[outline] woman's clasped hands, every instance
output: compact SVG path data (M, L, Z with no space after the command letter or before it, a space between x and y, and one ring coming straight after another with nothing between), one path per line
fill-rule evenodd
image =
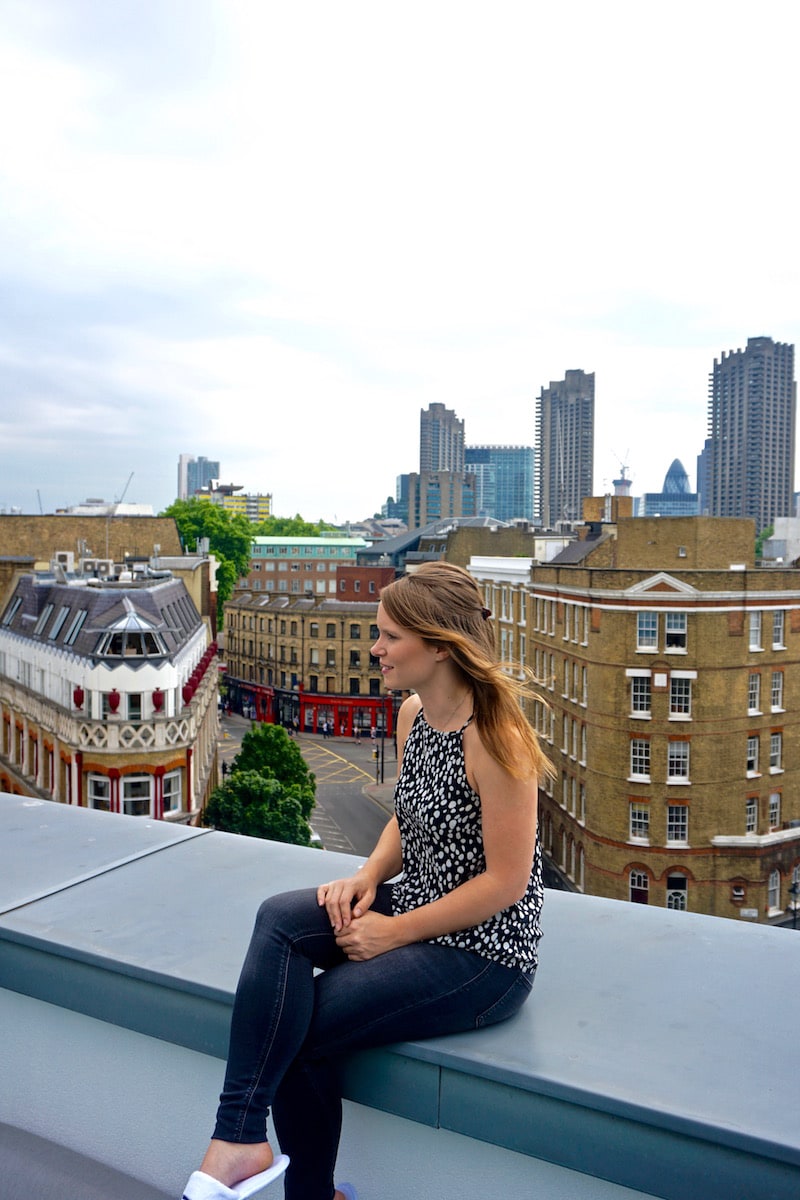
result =
M336 880L320 885L317 891L318 904L325 907L338 945L350 961L363 961L377 956L399 945L395 918L371 911L376 892L376 885L358 871L354 876Z

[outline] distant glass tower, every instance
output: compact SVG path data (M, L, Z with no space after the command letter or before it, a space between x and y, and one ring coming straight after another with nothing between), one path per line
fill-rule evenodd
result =
M507 522L517 519L533 521L534 499L534 452L532 447L483 445L465 447L465 469L476 476L475 494L476 514Z
M548 388L542 388L536 407L536 436L535 487L538 519L545 528L557 528L561 523L581 521L583 500L593 494L594 406L595 376L582 370L568 370L563 381L551 382Z
M681 461L675 458L670 466L665 477L662 492L658 493L645 493L641 498L639 516L691 516L698 515L699 509L698 493L691 492L688 475Z
M186 463L186 490L189 498L202 489L210 486L213 480L218 480L220 476L220 462L209 460L202 456L195 459L191 457Z
M427 410L420 410L420 473L446 471L463 474L465 468L464 453L464 421L457 418L455 412L446 408L444 404L432 403Z
M723 352L719 360L715 360L709 383L707 460L707 493L703 497L703 507L713 516L749 517L755 520L757 533L773 525L775 518L792 515L795 448L796 390L794 375L794 345L776 342L768 337L748 338L746 350Z

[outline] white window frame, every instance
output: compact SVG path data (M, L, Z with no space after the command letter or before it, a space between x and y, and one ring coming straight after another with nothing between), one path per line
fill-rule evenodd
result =
M658 648L659 626L659 614L651 610L637 611L636 652L656 652Z
M782 732L778 731L770 732L770 764L769 768L770 774L783 773L783 737Z
M760 694L761 676L759 672L751 672L748 677L748 704L747 708L748 714L754 715L761 713L760 704Z
M685 720L691 720L692 714L692 676L687 674L673 672L670 677L669 710L669 718L676 721Z
M632 718L643 719L649 719L652 714L652 687L650 671L632 674L630 678L631 687L630 692L630 714Z
M629 803L629 841L641 844L649 844L649 823L650 817L649 804L636 800Z
M779 829L781 822L781 792L772 792L769 796L769 827L771 831Z
M688 621L686 612L669 612L665 613L664 650L666 654L687 654L688 638Z
M749 613L749 650L755 652L760 652L762 649L762 615L761 610L751 610Z
M120 810L124 815L145 816L153 816L154 792L154 776L143 774L122 776L120 780ZM135 789L146 785L148 796L129 794ZM144 802L147 807L146 812L130 812L131 808L137 808Z
M745 834L756 834L758 829L758 797L751 796L746 799Z
M667 845L688 845L688 831L689 811L687 805L671 805L667 805Z
M690 779L690 742L683 740L673 740L668 741L668 758L667 783L688 783Z
M771 685L771 712L780 712L784 711L784 706L783 702L784 694L784 672L781 670L772 672Z
M779 609L773 611L773 624L772 649L785 649L785 610Z
M86 799L88 807L99 811L111 811L111 781L109 777L97 774L88 774L87 779Z
M666 893L666 907L673 911L687 911L688 905L688 878L680 873L676 873L675 875L668 878L683 879L683 886L679 888L670 888L668 881Z
M760 775L759 766L759 754L760 748L758 735L748 735L747 740L746 773L749 778L757 777Z
M649 738L631 738L630 745L630 779L646 782L650 782L651 748ZM647 771L638 771L634 768L646 765Z
M163 777L163 808L164 814L182 811L182 768L165 773ZM168 804L168 801L176 801Z

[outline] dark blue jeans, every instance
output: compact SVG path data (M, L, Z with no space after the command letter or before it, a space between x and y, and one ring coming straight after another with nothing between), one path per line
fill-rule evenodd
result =
M397 1042L469 1030L502 1021L518 1010L531 990L533 974L496 964L473 953L422 941L363 962L350 962L338 948L324 907L318 907L315 889L279 894L262 903L240 978L233 1011L228 1064L213 1137L232 1142L263 1142L266 1137L266 1119L271 1106L281 1150L292 1158L285 1183L286 1200L333 1200L333 1175L341 1128L341 1101L338 1060L343 1053ZM383 884L372 909L391 914L391 891Z

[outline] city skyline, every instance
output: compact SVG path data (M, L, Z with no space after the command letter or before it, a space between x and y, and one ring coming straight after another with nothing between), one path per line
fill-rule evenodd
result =
M158 512L175 499L175 461L189 448L220 459L227 481L273 495L275 514L344 521L375 512L418 461L419 411L440 402L464 420L466 444L533 444L536 396L547 382L577 368L596 375L594 492L608 491L625 463L635 495L656 491L676 455L692 466L705 438L707 379L714 358L759 336L796 344L800 248L793 237L791 190L765 188L758 172L715 173L713 163L738 161L751 141L764 161L782 161L792 137L795 10L773 1L755 28L719 7L675 3L667 16L630 2L573 3L555 12L512 1L484 11L453 4L347 7L197 0L190 22L181 3L28 0L0 12L0 96L13 119L0 132L0 393L3 397L0 507L47 512L94 496L148 503ZM730 88L730 69L746 63L748 88ZM758 253L731 252L759 231Z

